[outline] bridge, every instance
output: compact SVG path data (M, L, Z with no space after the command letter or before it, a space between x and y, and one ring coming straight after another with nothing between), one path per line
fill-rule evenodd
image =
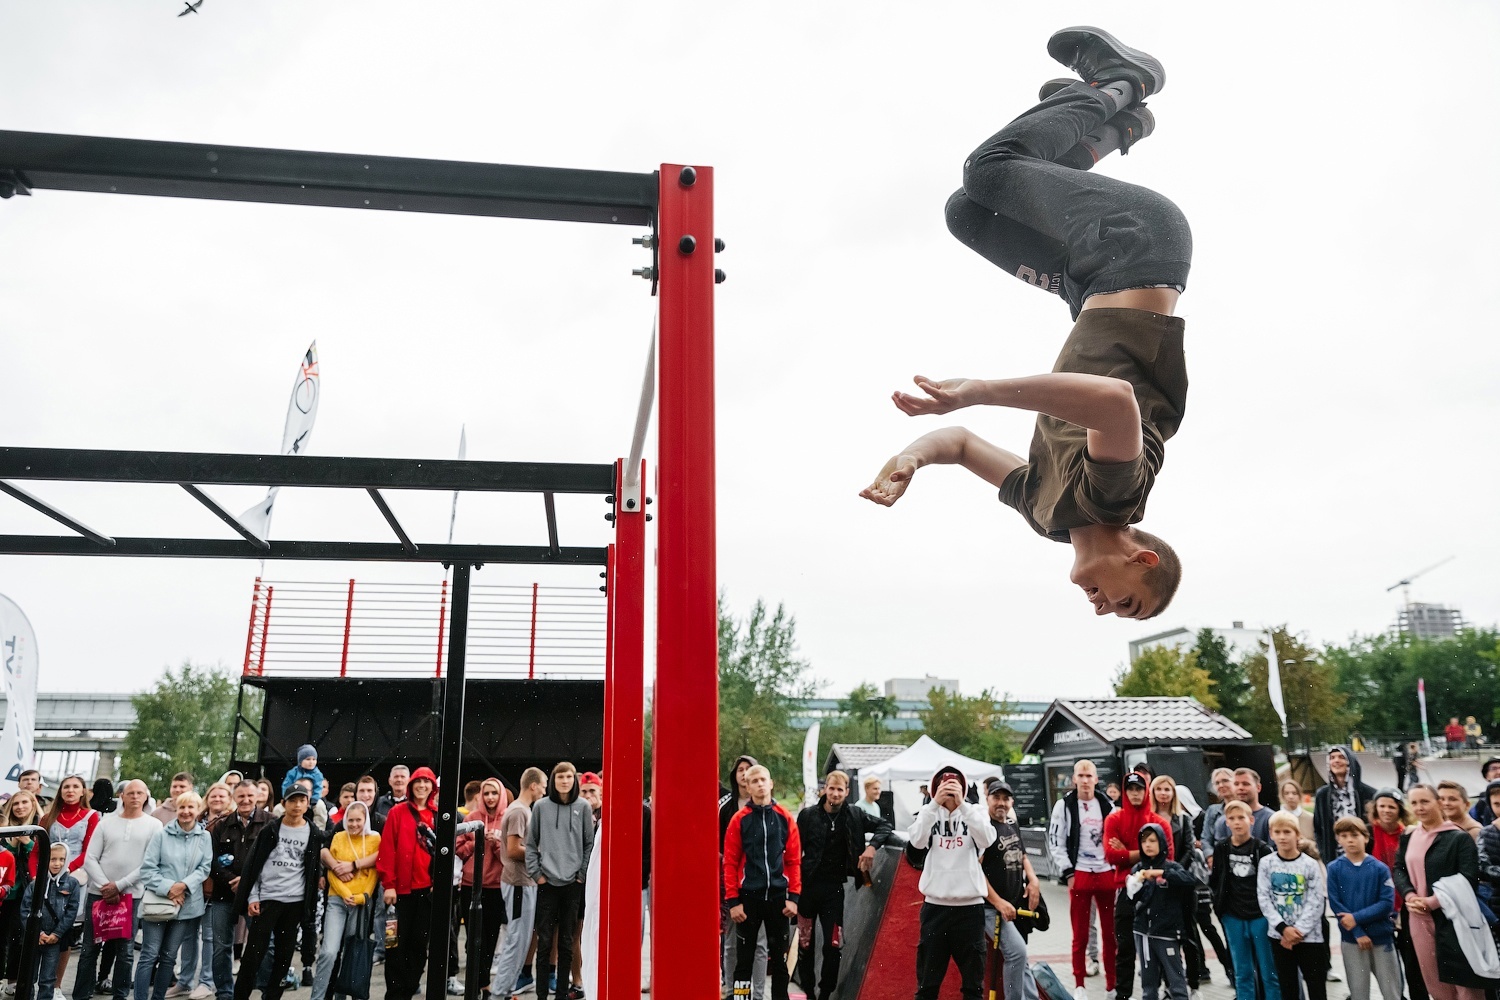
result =
M136 720L131 694L125 693L107 693L37 692L35 739L37 765L48 787L55 787L63 776L76 774L117 778L117 756ZM0 693L0 719L6 709L6 698Z

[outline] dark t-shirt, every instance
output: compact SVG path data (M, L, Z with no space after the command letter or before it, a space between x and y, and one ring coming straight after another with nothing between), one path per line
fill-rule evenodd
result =
M1146 501L1164 459L1164 442L1176 433L1184 412L1188 385L1183 347L1184 320L1141 310L1112 308L1082 311L1052 370L1123 378L1133 385L1142 420L1143 451L1133 462L1097 463L1086 454L1087 428L1039 413L1027 464L1011 472L999 491L1000 500L1018 510L1036 532L1061 542L1069 542L1069 529L1094 524L1126 526L1143 520Z
M847 822L843 808L832 813L820 807L818 813L826 831L824 846L817 870L811 874L811 878L821 883L843 884L847 876L848 853L847 840Z
M991 823L997 834L996 840L984 852L981 859L981 866L986 879L1000 897L1010 903L1019 906L1024 898L1025 875L1024 870L1024 848L1017 829L1013 824L996 822L992 818Z
M1253 837L1237 847L1232 841L1226 843L1229 866L1227 876L1225 905L1230 914L1242 920L1255 920L1262 916L1257 898L1258 868L1259 859L1265 852L1264 844Z

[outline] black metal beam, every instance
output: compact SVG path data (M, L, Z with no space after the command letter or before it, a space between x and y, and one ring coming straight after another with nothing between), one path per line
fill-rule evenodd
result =
M601 547L565 547L555 552L546 546L426 544L415 554L407 552L400 543L343 541L271 541L265 551L246 541L229 539L119 537L111 547L102 547L85 538L43 535L0 535L0 555L54 555L189 558L230 558L376 562L382 561L457 564L606 565L606 550Z
M655 220L658 189L655 174L477 163L9 131L0 131L0 173L15 171L21 188L47 189L353 208L648 226Z
M264 552L270 548L269 543L255 534L233 515L193 484L183 483L182 488L233 529L248 542Z
M466 562L454 564L448 658L443 684L443 713L438 722L438 773L440 788L434 826L438 855L434 858L433 889L425 1000L444 1000L449 956L455 935L450 934L452 906L454 896L453 875L455 864L455 827L459 818L457 808L462 799L462 775L467 635L472 567ZM482 837L476 839L481 851L485 850Z
M403 548L408 555L417 555L418 547L412 541L379 491L372 488L366 491L398 538Z
M176 484L284 486L371 489L608 494L614 489L614 468L610 464L528 463L291 455L258 455L0 447L0 479Z
M98 532L48 504L44 501L21 488L0 480L0 490L10 495L48 517L78 533L97 546L110 547L116 544L115 539Z
M554 495L551 491L543 494L545 512L550 550L554 552L560 551Z

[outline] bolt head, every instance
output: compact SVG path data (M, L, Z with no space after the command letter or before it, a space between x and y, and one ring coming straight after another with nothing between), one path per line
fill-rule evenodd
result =
M726 247L724 240L716 237L714 241L715 252L723 252Z
M692 254L696 248L696 239L691 235L683 235L679 241L678 247L681 254Z
M715 285L724 283L727 277L726 273L721 269L715 269L714 276Z
M692 186L696 181L696 169L690 166L686 166L682 168L679 177L680 183L684 186Z

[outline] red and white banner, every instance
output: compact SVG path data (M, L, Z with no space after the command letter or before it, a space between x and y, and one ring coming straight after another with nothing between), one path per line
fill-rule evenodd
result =
M320 394L320 376L315 340L307 350L301 363L288 406L281 449L281 455L304 454L316 419ZM262 501L242 514L239 520L255 534L268 540L273 506L280 487L272 486Z

